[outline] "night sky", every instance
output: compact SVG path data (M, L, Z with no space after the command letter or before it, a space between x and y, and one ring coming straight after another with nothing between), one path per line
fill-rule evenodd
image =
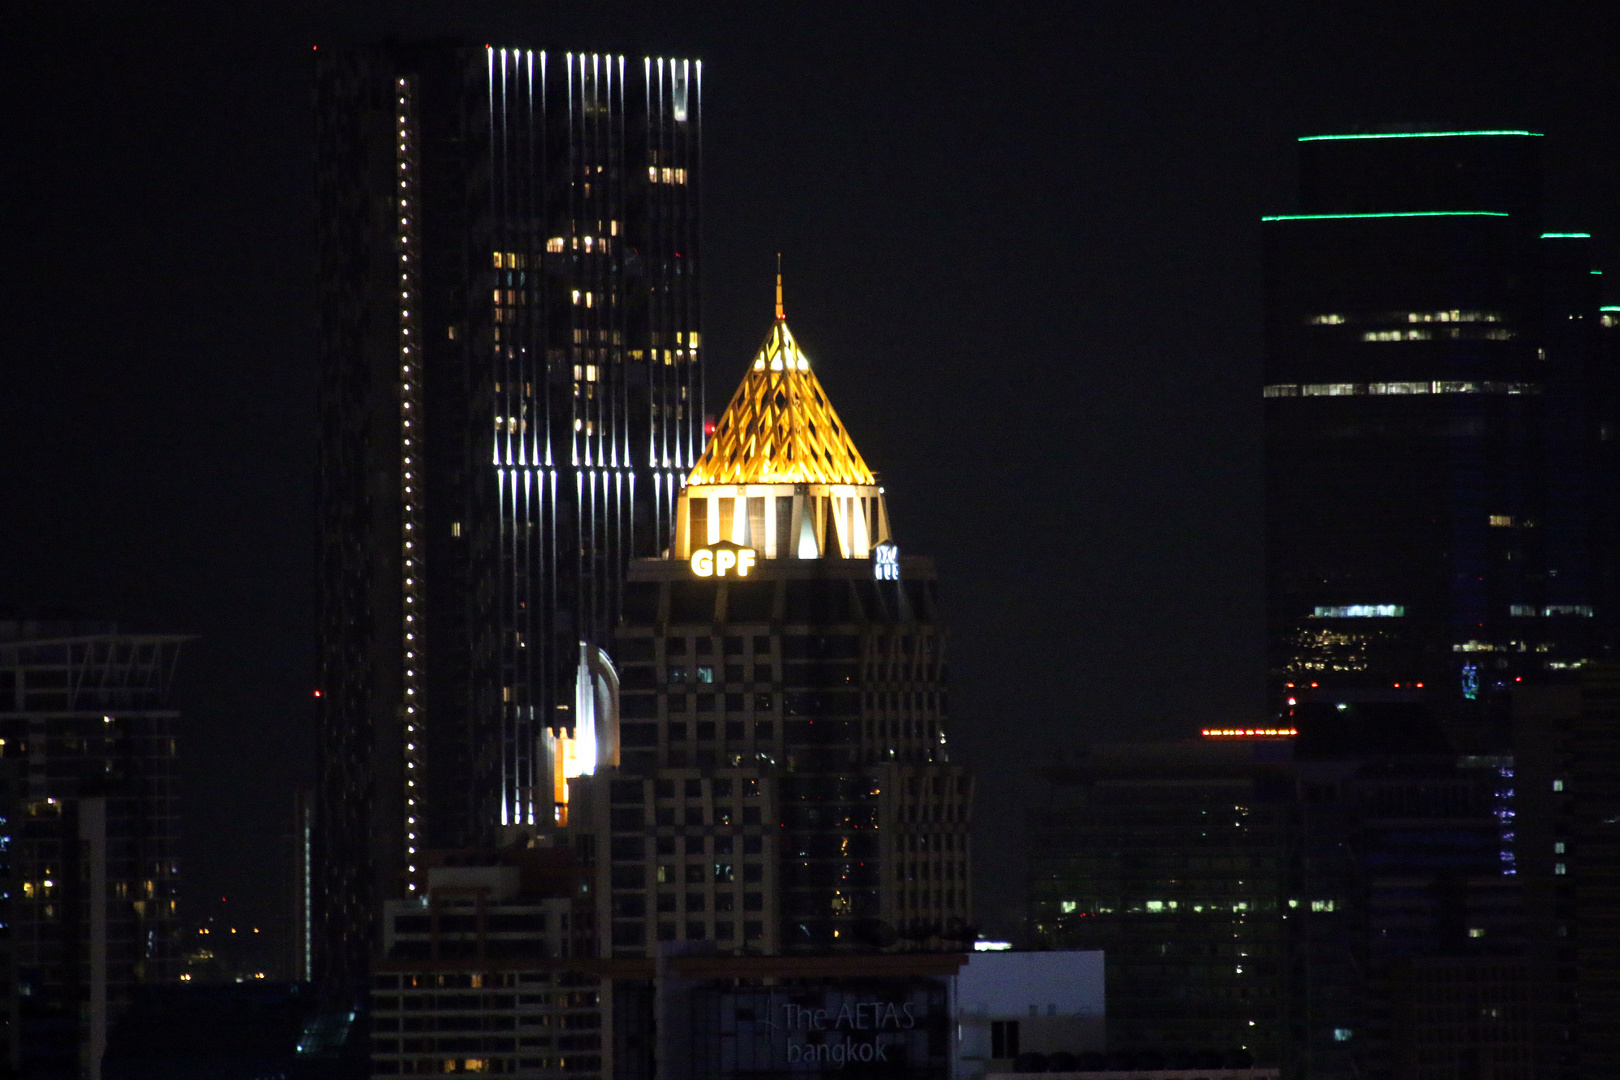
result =
M1011 933L1020 900L1023 775L1057 750L1102 740L1183 736L1205 721L1257 721L1263 707L1259 215L1292 208L1295 135L1415 124L1545 131L1550 230L1594 232L1601 260L1620 275L1620 20L1613 2L1488 5L1449 3L704 3L208 4L192 2L91 6L33 4L5 34L0 373L0 610L116 617L128 629L196 633L180 664L184 917L202 916L225 894L251 923L284 916L291 791L312 777L314 366L311 45L391 35L456 35L472 43L693 56L705 61L705 337L710 411L722 409L771 319L773 253L784 255L789 321L869 464L882 473L902 549L938 557L949 612L956 753L980 770L977 904L991 932Z

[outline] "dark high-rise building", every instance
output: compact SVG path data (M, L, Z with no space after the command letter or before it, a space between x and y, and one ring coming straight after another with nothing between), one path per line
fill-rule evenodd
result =
M1194 742L1098 746L1041 771L1050 784L1045 801L1028 812L1030 931L1034 945L1044 948L1102 950L1106 970L1109 1050L1125 1052L1247 1054L1266 1067L1285 1062L1288 1031L1278 1018L1286 1011L1289 962L1288 915L1299 913L1287 885L1296 810L1290 746L1281 738L1214 737Z
M613 651L619 680L600 697L616 702L617 729L601 724L595 747L562 747L558 783L575 843L597 866L597 926L605 956L651 956L661 942L705 942L724 952L821 954L890 948L939 949L971 939L968 847L973 781L965 767L947 762L945 646L932 559L901 554L893 541L883 490L860 456L780 313L679 497L669 555L632 563Z
M680 478L702 450L699 302L700 64L685 60L398 43L316 51L320 416L318 505L320 670L317 684L320 762L312 853L312 955L316 979L357 988L376 949L382 902L420 890L424 849L487 846L500 830L550 825L547 731L572 731L581 657L608 641L627 560L655 554L668 543Z
M3 941L11 970L5 997L16 1005L16 1026L5 1032L10 1065L19 1075L66 1078L97 1075L110 1024L141 984L173 982L177 977L176 746L168 692L182 636L119 633L112 624L2 621L0 625L0 760L0 849L7 875L1 888L8 911Z
M1543 231L1538 136L1521 130L1309 137L1301 141L1300 212L1266 218L1267 345L1265 387L1269 661L1273 703L1280 709L1330 708L1353 692L1418 702L1444 720L1453 743L1478 749L1505 747L1508 692L1517 684L1556 680L1608 651L1614 639L1615 466L1616 398L1612 373L1599 362L1599 298L1586 235Z
M1553 969L1534 946L1537 929L1517 862L1541 874L1540 852L1524 853L1513 756L1451 754L1433 719L1348 700L1332 733L1359 736L1331 741L1284 729L1213 729L1202 742L1096 747L1042 772L1054 784L1047 804L1030 811L1031 931L1037 945L1102 950L1107 974L1110 1051L1245 1052L1288 1075L1323 1080L1369 1076L1549 1076L1568 1051L1568 1029ZM1432 729L1424 739L1399 733L1421 725ZM1548 857L1545 874L1563 873Z

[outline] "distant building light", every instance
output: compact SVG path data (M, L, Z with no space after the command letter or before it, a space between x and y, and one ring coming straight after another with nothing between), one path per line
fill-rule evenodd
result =
M1393 604L1352 604L1354 605L1315 606L1312 617L1319 618L1400 617L1405 615L1404 606Z
M1351 1041L1353 1034L1352 1029L1346 1028L1335 1028L1331 1030L1334 1042L1347 1042Z
M1298 735L1298 728L1253 728L1209 729L1201 729L1202 736L1206 738L1290 738Z
M1409 211L1405 212L1301 214L1262 216L1262 222L1314 220L1397 218L1456 217L1488 217L1505 218L1511 216L1505 212L1477 211Z
M1011 942L999 941L979 940L974 943L974 951L1009 951L1012 947Z
M1387 139L1411 139L1489 136L1510 136L1541 137L1541 133L1524 130L1457 130L1453 131L1345 134L1306 136L1297 137L1299 142Z

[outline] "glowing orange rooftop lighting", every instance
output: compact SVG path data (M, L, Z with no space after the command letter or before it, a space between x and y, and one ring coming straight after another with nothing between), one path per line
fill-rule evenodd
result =
M1201 728L1201 735L1206 738L1290 738L1298 735L1298 728Z

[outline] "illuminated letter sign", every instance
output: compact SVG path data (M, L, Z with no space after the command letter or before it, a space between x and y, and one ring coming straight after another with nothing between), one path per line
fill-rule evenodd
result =
M723 577L729 574L739 577L747 577L756 564L758 554L752 549L733 545L699 549L692 554L690 564L693 573L700 577Z
M900 580L899 556L899 549L894 543L886 541L873 548L874 576L875 580Z

